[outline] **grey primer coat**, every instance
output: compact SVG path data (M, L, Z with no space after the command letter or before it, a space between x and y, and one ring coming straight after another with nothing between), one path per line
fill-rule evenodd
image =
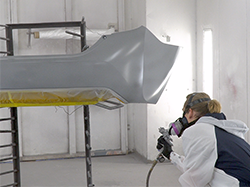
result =
M125 103L156 103L158 100L166 85L169 77L169 73L175 61L179 47L162 43L146 28L142 26L133 30L115 33L110 35L103 36L90 48L83 52L78 54L62 55L26 56L12 56L2 57L0 63L0 94L2 91L15 92L41 91L74 90L105 90Z

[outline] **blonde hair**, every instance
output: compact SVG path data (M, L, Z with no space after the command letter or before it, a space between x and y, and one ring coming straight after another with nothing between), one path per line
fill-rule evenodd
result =
M199 92L199 93L196 92L188 95L187 94L186 100L183 107L183 111L187 113L190 108L196 112L197 113L197 117L199 117L203 116L208 113L220 113L221 111L221 105L218 100L212 99L212 101L209 95L203 92ZM197 104L192 105L189 107L190 103L197 101L198 101Z

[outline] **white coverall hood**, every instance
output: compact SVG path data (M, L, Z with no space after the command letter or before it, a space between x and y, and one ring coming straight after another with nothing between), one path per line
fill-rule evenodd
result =
M201 117L197 122L198 123L206 123L211 124L218 127L223 129L230 133L235 135L239 137L244 139L244 135L248 132L249 129L245 123L239 120L219 120L215 118L208 116L203 116L205 117Z

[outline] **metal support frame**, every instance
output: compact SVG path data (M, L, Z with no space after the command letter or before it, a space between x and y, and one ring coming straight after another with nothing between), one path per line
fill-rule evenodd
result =
M7 161L12 160L13 166L13 170L0 173L0 176L8 174L13 173L13 175L14 183L10 184L6 184L5 186L12 186L19 187L21 186L20 167L19 145L18 128L18 114L17 109L18 108L14 107L10 109L10 116L12 116L8 118L4 118L0 119L0 123L2 121L11 121L11 130L1 130L0 133L11 133L12 138L12 143L5 145L0 145L0 148L12 147L12 156L11 156L7 158L0 159L0 163L3 162ZM0 53L6 54L9 56L13 56L13 42L12 31L8 25L0 25L6 28L6 38L1 37L0 39L6 41L6 47L7 51L5 52L1 51Z
M0 38L6 40L7 44L7 52L2 52L10 55L8 56L13 56L14 54L13 39L13 35L12 31L15 29L23 29L42 28L46 28L69 27L80 27L80 35L78 35L81 39L81 51L85 51L88 47L86 44L86 23L83 17L81 22L62 22L40 23L17 24L9 24L5 25L6 29L6 38ZM12 119L11 125L12 127L11 131L14 132L12 138L13 152L13 165L15 174L14 175L15 186L21 187L20 174L20 165L19 150L18 131L18 127L17 108L13 107L15 108L11 108L11 117L5 119ZM91 156L90 135L90 131L89 106L84 104L84 118L85 140L85 147L86 157L85 155L86 163L87 186L90 187L95 186L92 183L91 160ZM0 159L0 163L2 161L8 160L8 158ZM69 34L76 35L70 32L66 32ZM10 173L8 172L4 172L3 174Z
M20 163L19 148L19 144L18 127L18 112L16 107L12 107L14 108L10 108L11 117L14 118L11 122L11 130L13 131L12 136L12 142L14 145L12 147L13 161L13 168L15 172L14 173L14 181L16 185L17 186L21 186L20 169Z
M11 130L0 130L0 133L10 133L12 137L12 143L4 145L0 145L0 148L12 147L12 156L1 159L0 158L0 163L7 161L12 161L13 165L13 169L9 171L2 172L0 173L0 177L4 175L10 174L13 173L13 175L14 183L10 184L6 184L3 186L2 187L12 186L17 187L21 186L20 169L20 165L19 148L18 129L18 123L17 108L10 108L10 116L12 116L8 118L4 118L0 119L0 122L7 121L11 121Z
M92 168L91 155L91 151L90 134L90 120L89 109L89 105L84 105L84 119L85 143L85 152L86 168L87 186L88 187L93 187L94 185L92 182ZM86 24L84 20L85 19L82 19L82 23L80 27L81 46L81 51L83 51L87 49L88 47L86 44L86 37L81 37L86 35Z
M89 107L88 105L84 105L84 122L85 140L85 147L86 165L86 169L87 183L87 187L91 187L95 185L93 184L92 183L92 172L91 168L92 164L91 159L91 152L90 135L90 122Z

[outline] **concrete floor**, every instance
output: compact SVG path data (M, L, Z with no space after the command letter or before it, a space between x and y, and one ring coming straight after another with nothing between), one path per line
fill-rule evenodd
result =
M21 162L21 181L22 187L73 187L83 187L87 186L86 178L85 159L83 158L75 158L73 159L64 159L40 161L25 162ZM132 154L116 156L92 157L92 176L93 184L97 187L146 187L146 179L148 172L152 165L152 162L147 163L136 154L132 152ZM149 186L152 187L179 187L178 178L181 174L179 170L169 162L165 162L163 163L158 163L155 167L151 174ZM10 174L0 177L0 186L10 183L14 179ZM12 167L12 163L0 164L0 172L5 171Z

